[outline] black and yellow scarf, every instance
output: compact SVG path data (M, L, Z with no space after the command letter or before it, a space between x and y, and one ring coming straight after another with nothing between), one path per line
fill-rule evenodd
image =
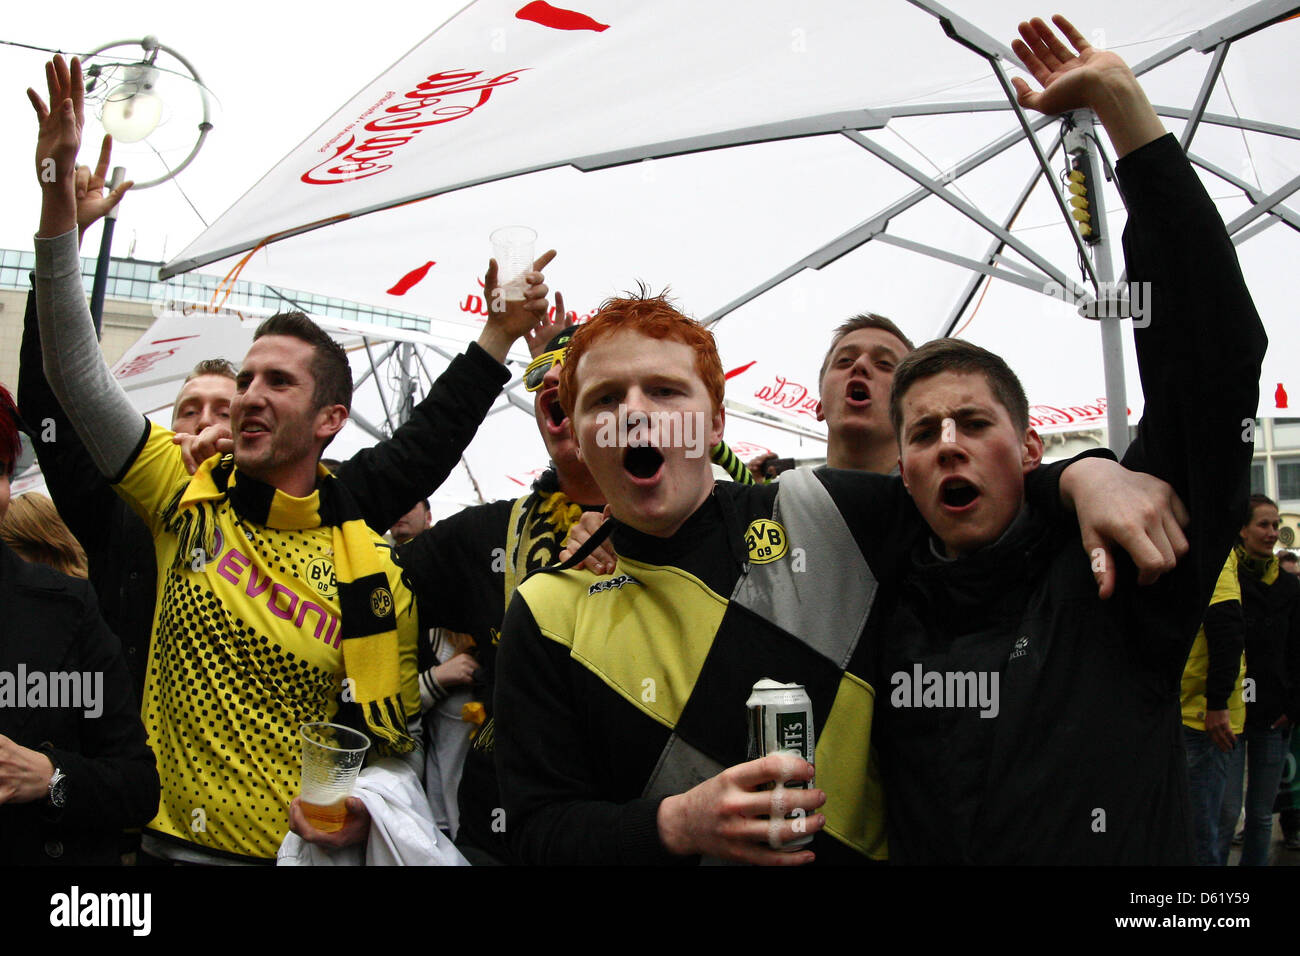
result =
M1239 543L1234 546L1234 550L1237 556L1239 569L1243 569L1252 576L1260 580L1266 585L1271 585L1277 578L1280 571L1278 560L1275 555L1268 558L1257 557L1247 552L1243 544Z
M215 506L225 497L241 519L277 530L303 530L325 526L331 527L341 620L340 625L345 672L352 683L352 696L364 714L365 722L386 751L406 754L416 745L407 732L401 697L398 639L393 595L381 566L371 534L348 490L325 467L318 465L316 489L307 498L295 498L234 469L233 456L208 458L162 516L179 537L175 566L187 565L195 551L214 557Z

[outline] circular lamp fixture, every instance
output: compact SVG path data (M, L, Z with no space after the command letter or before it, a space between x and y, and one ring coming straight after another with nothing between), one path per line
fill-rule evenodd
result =
M151 65L143 63L127 67L125 80L107 93L100 119L105 130L112 135L115 141L122 143L134 143L145 139L157 128L162 115L163 101L154 91L158 71Z

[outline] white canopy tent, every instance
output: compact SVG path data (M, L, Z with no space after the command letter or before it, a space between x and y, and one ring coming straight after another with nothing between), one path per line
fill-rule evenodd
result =
M817 455L816 375L833 326L860 310L889 314L915 339L957 334L1003 354L1023 378L1037 424L1045 431L1100 427L1107 404L1140 415L1141 395L1124 395L1118 372L1136 382L1128 322L1089 322L1058 297L1062 288L1089 296L1119 273L1123 205L1112 183L1101 188L1104 241L1084 262L1061 205L1061 120L1020 113L1006 95L1008 75L1024 75L1007 45L1020 18L1039 12L999 0L940 5L925 0L794 5L768 0L740 4L590 0L576 9L482 0L463 9L361 90L163 270L165 276L201 267L256 281L430 315L437 339L468 341L478 334L487 232L496 225L525 221L561 253L547 274L581 315L640 278L656 289L669 285L685 310L712 324L728 371L728 437L799 457ZM1227 221L1272 343L1261 383L1261 415L1287 415L1297 337L1288 276L1300 252L1300 218L1285 202L1300 185L1300 109L1294 97L1299 3L1264 0L1227 15L1209 0L1138 4L1101 0L1073 19L1093 44L1118 50L1135 69L1169 128L1181 138ZM491 417L467 457L486 497L509 493L524 460L540 466L541 447L523 415ZM1108 364L1102 361L1098 324L1110 325ZM515 404L532 407L516 385Z

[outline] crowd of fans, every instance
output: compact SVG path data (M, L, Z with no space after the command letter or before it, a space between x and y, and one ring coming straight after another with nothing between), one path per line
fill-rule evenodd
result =
M391 438L341 463L321 455L348 418L353 388L344 351L301 312L267 319L242 363L202 362L180 387L167 429L134 410L102 361L80 280L79 236L126 193L104 191L108 142L94 171L78 165L84 91L78 61L47 65L48 102L29 90L39 122L37 169L43 197L16 404L0 391L0 667L80 679L78 699L44 700L39 721L20 723L0 684L0 862L241 865L310 859L284 850L290 835L328 855L363 846L380 830L401 862L534 863L1224 863L1244 806L1243 865L1267 863L1275 808L1282 811L1287 848L1300 849L1290 715L1300 712L1300 582L1294 554L1277 554L1277 504L1247 492L1252 449L1239 424L1255 414L1265 338L1218 211L1126 65L1059 18L1022 24L1013 48L1042 89L1015 80L1023 107L1051 114L1091 107L1110 138L1130 216L1123 245L1129 281L1150 283L1156 315L1135 337L1147 402L1136 439L1120 463L1098 453L1046 466L1019 380L998 356L954 339L915 346L891 319L864 312L835 329L820 373L818 414L829 432L826 468L737 461L724 442L723 370L711 335L660 295L615 297L576 327L534 263L522 301L499 296L495 262L485 275L486 325ZM433 524L428 500L456 464L509 376L507 355L522 336L532 356L524 377L549 465L525 496L478 505ZM350 725L372 739L369 769L417 784L349 800L342 830L318 830L301 810L298 727L322 719ZM743 706L762 678L803 685L810 697L817 761L750 751ZM31 437L51 496L8 497L22 431ZM442 852L392 843L387 814L415 814ZM706 456L665 426L690 419L708 439Z

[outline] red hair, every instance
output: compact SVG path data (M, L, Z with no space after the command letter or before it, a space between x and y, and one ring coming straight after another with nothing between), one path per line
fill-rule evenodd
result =
M10 393L4 385L0 383L0 474L11 477L21 452L18 424L19 417L15 403Z
M640 295L607 299L588 322L578 326L571 340L559 378L559 403L571 419L578 390L577 369L582 355L602 338L621 331L632 331L654 339L678 341L694 350L696 369L709 396L715 412L722 407L725 389L725 377L713 334L693 319L688 318L671 305L665 294L650 297L643 288Z

